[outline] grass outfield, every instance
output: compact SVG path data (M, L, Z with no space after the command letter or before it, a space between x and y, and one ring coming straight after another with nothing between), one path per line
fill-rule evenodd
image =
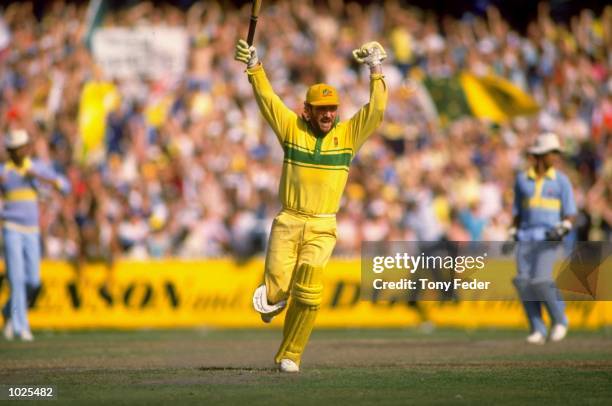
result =
M352 404L517 404L550 402L568 404L608 404L612 396L612 334L608 332L572 332L566 341L540 347L523 344L524 333L516 331L478 331L442 330L426 335L413 330L316 330L303 360L303 371L297 375L280 374L274 369L271 361L279 341L280 332L273 330L181 330L163 331L154 330L133 332L111 331L71 332L64 333L38 332L34 343L0 341L0 384L57 385L59 404L112 404L266 404Z

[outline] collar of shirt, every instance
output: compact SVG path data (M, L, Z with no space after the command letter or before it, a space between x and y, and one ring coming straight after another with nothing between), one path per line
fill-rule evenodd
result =
M31 158L27 157L26 156L23 161L21 166L17 166L12 160L9 160L5 165L5 169L6 171L13 170L19 173L19 174L23 176L27 170L31 168L32 164Z
M544 177L548 178L552 180L556 179L556 170L552 167L545 172ZM527 177L531 179L537 179L537 174L534 167L532 167L528 169L527 173Z

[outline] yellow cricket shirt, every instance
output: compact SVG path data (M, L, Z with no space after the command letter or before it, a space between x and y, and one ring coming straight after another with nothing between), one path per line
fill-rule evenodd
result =
M363 143L374 131L382 121L387 101L387 87L382 74L371 75L370 86L370 102L365 105L349 120L337 123L326 135L317 137L308 123L287 107L274 92L261 64L246 71L253 87L256 99L262 114L277 136L284 150L284 161L279 193L283 207L306 214L334 214L338 211L341 197L347 181L350 162Z

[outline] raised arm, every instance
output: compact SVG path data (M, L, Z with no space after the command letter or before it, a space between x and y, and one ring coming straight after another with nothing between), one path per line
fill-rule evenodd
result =
M281 144L285 140L290 129L294 127L297 120L297 114L287 107L274 92L261 63L258 60L256 48L253 46L249 47L245 40L239 40L236 46L236 50L235 59L244 63L247 65L247 73L249 80L252 85L257 103L262 114L277 136Z
M369 103L365 105L349 120L348 124L353 143L353 150L355 154L365 141L375 130L379 126L383 119L388 97L388 90L382 72L381 63L387 56L383 47L377 42L368 42L360 48L353 51L353 56L358 62L368 64L370 71L370 98Z
M70 185L67 179L62 175L56 172L53 168L38 161L34 161L27 170L26 175L34 179L42 184L45 184L55 189L65 195L70 194Z

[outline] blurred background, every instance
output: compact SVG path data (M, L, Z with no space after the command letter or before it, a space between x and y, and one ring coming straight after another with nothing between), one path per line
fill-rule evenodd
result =
M351 50L368 40L378 40L390 51L384 69L391 93L384 123L355 157L338 218L338 240L335 256L358 257L361 241L410 240L504 240L511 221L512 184L517 171L526 168L525 149L542 130L558 133L566 149L562 166L573 182L580 213L575 240L610 240L612 219L612 8L603 1L467 1L302 1L264 1L255 43L276 92L290 108L301 111L306 87L321 80L338 87L341 97L340 118L347 119L368 100L368 73L351 60ZM90 2L54 1L2 2L0 21L0 116L2 133L13 127L25 127L34 138L34 155L51 164L69 179L74 193L61 200L50 194L41 202L44 257L72 261L128 259L250 257L263 254L272 220L279 209L277 194L283 151L259 112L242 64L232 60L236 39L247 36L249 2L183 1L149 2L97 0ZM459 72L503 77L532 96L540 109L529 115L491 120L433 109L422 83L455 77Z

